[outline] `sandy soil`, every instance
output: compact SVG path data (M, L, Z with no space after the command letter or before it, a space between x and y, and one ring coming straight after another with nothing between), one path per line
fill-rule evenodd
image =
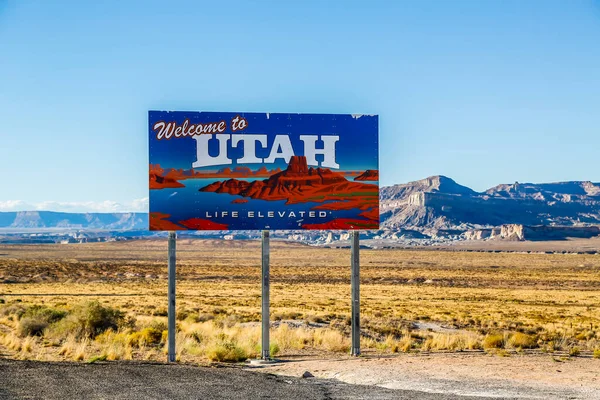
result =
M432 249L451 250L491 251L528 252L563 252L586 253L596 253L600 252L600 237L588 239L572 239L556 241L525 241L521 242L515 241L489 240L482 240L464 241L456 242L450 245L442 246L433 246Z
M337 359L290 359L260 368L261 371L280 375L301 376L306 370L318 378L336 379L352 384L374 385L392 389L411 390L429 393L441 393L465 396L511 398L578 399L600 399L600 360L588 358L576 358L564 359L548 355L534 355L503 357L469 353L455 354L446 353L425 355L399 355L383 357L370 356L357 358L344 357Z

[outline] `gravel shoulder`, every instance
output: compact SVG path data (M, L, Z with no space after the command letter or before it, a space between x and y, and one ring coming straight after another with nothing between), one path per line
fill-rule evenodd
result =
M240 367L204 367L189 365L173 365L132 362L116 362L89 364L63 362L59 363L0 359L0 399L170 399L244 399L249 398L272 399L404 399L449 400L463 399L459 396L422 393L406 390L397 390L365 385L353 385L330 379L286 377L246 370Z

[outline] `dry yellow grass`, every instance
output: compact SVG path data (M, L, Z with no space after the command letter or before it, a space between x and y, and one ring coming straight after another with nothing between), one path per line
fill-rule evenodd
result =
M361 255L361 307L364 351L456 351L498 348L514 351L531 348L547 351L565 351L577 347L580 354L590 354L600 346L600 255L490 253L390 250L362 250ZM76 304L93 299L122 311L138 322L127 331L115 332L105 344L95 340L82 349L79 342L64 337L51 344L45 339L28 345L33 349L25 354L38 355L41 347L47 359L87 359L100 355L110 359L164 359L164 339L162 331L148 330L153 320L166 321L166 240L47 246L0 246L0 283L0 293L0 329L1 343L6 347L21 350L22 340L14 334L19 325L19 307L42 304L68 311ZM178 357L184 360L253 357L258 354L260 309L260 242L180 240L178 244L178 315L181 339L178 344ZM271 307L273 320L284 320L271 332L274 349L285 355L319 351L347 351L349 344L350 283L349 250L316 248L272 241L272 267Z

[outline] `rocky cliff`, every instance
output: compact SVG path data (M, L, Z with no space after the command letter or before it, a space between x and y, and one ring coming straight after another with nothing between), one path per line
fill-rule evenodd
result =
M600 184L589 182L567 182L543 184L519 183L497 186L480 193L458 184L451 179L443 176L434 176L419 181L382 188L380 192L380 204L382 228L392 230L402 228L434 233L438 230L456 230L467 231L475 229L469 236L476 237L486 237L494 234L491 228L509 224L528 226L577 226L600 225Z
M467 240L474 240L491 239L517 241L522 241L526 240L533 241L556 240L564 240L570 238L590 238L600 236L600 227L596 226L529 226L518 224L505 224L496 228L473 229L465 232L464 237Z

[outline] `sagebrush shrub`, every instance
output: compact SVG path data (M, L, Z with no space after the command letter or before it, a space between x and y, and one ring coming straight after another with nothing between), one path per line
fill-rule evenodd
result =
M17 330L17 335L21 337L34 336L42 336L49 323L45 320L28 317L25 317L20 320Z
M240 347L233 341L221 341L208 347L206 351L206 355L209 360L214 361L222 362L229 361L237 362L244 361L248 358L248 353L244 349Z
M25 312L26 311L26 307L20 304L10 304L0 308L0 315L5 316L16 316L18 320L19 319L20 319Z
M35 336L42 336L45 330L49 325L58 321L65 317L66 312L41 305L33 305L23 310L19 308L17 313L21 314L19 324L17 329L17 333L20 337Z
M512 335L509 339L508 342L512 347L526 349L533 348L537 347L537 337L523 333L517 332Z
M92 301L78 305L64 318L51 326L53 336L64 337L68 334L72 334L78 339L89 338L93 339L98 335L110 329L116 332L124 320L124 314L119 310L109 307L102 306L98 301Z
M146 345L157 345L161 343L163 330L158 329L153 327L148 327L143 329L140 333L140 342Z
M41 305L32 305L26 309L21 318L29 318L46 321L48 324L53 323L62 319L67 315L66 311L56 309Z
M482 344L484 349L499 349L504 347L505 343L505 339L503 334L488 334L484 339Z

